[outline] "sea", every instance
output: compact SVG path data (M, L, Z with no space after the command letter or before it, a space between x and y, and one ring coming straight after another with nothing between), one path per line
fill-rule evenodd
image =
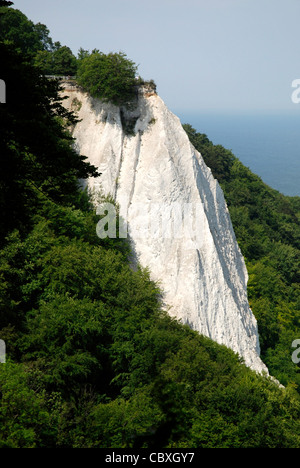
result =
M258 114L217 114L210 113L204 114L178 111L174 112L180 119L182 124L188 123L200 133L204 133L215 144L219 144L228 149L246 166L257 175L269 186L287 196L300 196L300 108L299 113L278 115Z

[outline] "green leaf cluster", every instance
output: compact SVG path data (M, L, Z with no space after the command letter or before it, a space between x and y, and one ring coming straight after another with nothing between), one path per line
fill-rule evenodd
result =
M95 50L91 54L80 60L77 75L78 84L84 88L88 93L107 102L111 102L118 106L131 104L135 96L136 77L137 67L123 52L105 54Z
M296 447L300 446L300 398L293 387L281 388L268 378L258 375L245 366L239 357L230 350L213 342L173 319L162 309L159 286L152 282L148 270L131 268L129 244L123 239L99 239L96 234L97 217L87 196L69 181L67 185L56 183L57 191L47 192L48 162L43 156L47 140L42 139L33 153L46 179L34 180L40 190L29 192L13 177L4 179L8 187L17 187L24 207L31 206L27 214L28 222L21 226L16 221L10 226L5 225L5 240L0 251L0 338L6 342L7 364L0 364L0 448L154 448ZM44 110L53 100L37 82L37 98L26 102L27 112L20 113L17 105L10 108L11 118L5 132L17 143L28 137L28 145L36 136L30 122L40 104ZM61 146L63 127L56 133L64 120L48 119L56 152ZM69 164L58 164L60 170L71 168L74 154L66 152ZM24 165L26 151L19 153L19 166ZM21 66L20 56L12 54L10 59ZM27 178L36 174L29 166ZM23 125L13 125L22 116ZM18 80L26 82L26 73ZM10 202L3 199L3 208ZM27 135L23 135L23 127L27 128ZM71 199L70 186L74 191Z
M50 75L76 75L77 67L77 60L69 47L61 45L60 41L54 42L50 36L50 32L46 25L39 23L36 24L27 18L20 10L7 7L10 5L0 5L0 41L13 46L16 51L25 54L43 74Z
M0 240L0 246L4 241L5 234L15 227L24 230L32 221L32 217L43 199L48 199L65 205L75 203L79 179L98 175L96 168L86 162L86 157L77 154L73 147L73 139L62 124L73 124L77 121L72 114L66 111L62 104L62 99L59 95L59 87L56 81L50 81L41 76L38 70L27 62L27 58L15 51L11 45L0 43L0 52L3 69L1 77L6 82L7 92L7 103L0 106L0 122L1 130L0 153L0 209L1 213Z
M62 44L58 41L54 42L46 25L29 20L22 11L9 7L11 2L5 2L0 5L0 42L10 45L16 52L25 54L27 58L37 69L40 74L51 76L76 77L79 85L93 96L120 106L130 107L136 96L136 87L146 83L142 78L137 79L137 65L122 52L105 54L97 49L90 51L80 48L76 57L68 46ZM152 79L147 85L153 89L157 88Z
M34 58L34 65L46 75L65 76L75 76L77 72L77 60L69 47L60 45L60 42L55 42L51 49L52 50L38 50Z
M300 388L299 366L293 363L291 357L293 341L300 337L300 289L299 285L300 275L300 198L285 196L268 186L239 161L232 153L219 145L213 145L205 135L199 133L188 123L184 127L193 145L199 151L221 185L227 202L238 243L245 258L249 274L248 293L251 307L258 321L262 357L272 374L285 385L292 382Z
M1 328L0 337L7 342L8 363L0 366L0 416L1 426L0 447L102 448L178 447L298 447L300 442L299 398L293 388L284 389L247 368L234 353L180 324L161 309L159 287L150 280L149 273L141 269L132 271L126 254L98 239L90 222L93 212L71 209L48 203L44 215L40 214L33 229L22 240L17 230L9 236L6 247L1 250L0 263L1 288L0 293Z
M99 239L96 234L97 218L90 197L79 188L78 179L97 175L96 169L72 149L72 140L64 128L67 123L74 121L74 116L64 110L58 97L57 83L45 81L32 65L32 58L27 58L6 43L1 42L0 51L8 85L8 103L0 108L1 137L0 148L0 204L2 219L0 234L0 338L6 342L7 362L0 365L0 448L7 448L251 448L300 448L300 401L293 373L287 363L285 345L297 328L297 306L296 229L298 201L284 198L264 186L228 152L220 147L215 152L208 140L189 129L207 147L207 154L214 172L222 177L240 242L248 256L250 274L249 289L264 338L264 357L290 384L283 389L271 380L252 371L230 350L198 334L169 316L162 307L160 287L152 281L149 272L141 268L133 269L130 263L131 248L125 239ZM81 60L87 60L90 55L81 50ZM47 44L47 32L44 28L43 42ZM236 190L243 194L238 204ZM248 228L256 235L255 239L248 235Z

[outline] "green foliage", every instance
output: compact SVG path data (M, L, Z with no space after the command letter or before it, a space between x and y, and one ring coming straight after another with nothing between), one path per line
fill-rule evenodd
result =
M0 7L8 7L12 5L13 3L13 2L5 0L0 0Z
M24 15L21 11L11 8L8 5L0 7L0 41L12 45L17 52L25 54L38 69L42 73L48 75L76 75L77 69L77 60L69 47L63 46L58 42L53 43L51 38L49 29L43 24L39 23L35 24Z
M76 75L77 71L77 60L70 48L66 46L61 46L60 42L56 42L51 50L39 50L36 55L34 59L34 64L40 71L46 75L54 75L61 76L72 75L70 76Z
M2 78L7 84L7 104L0 107L1 140L0 145L1 158L0 163L0 206L2 218L0 233L0 245L5 237L14 227L25 229L30 221L32 215L46 198L65 204L75 202L79 178L85 178L90 175L98 176L96 169L86 162L86 158L76 153L72 146L73 140L60 122L73 123L77 120L62 105L62 100L59 96L59 87L55 81L49 81L40 76L39 71L26 61L25 57L18 53L10 46L0 43L1 62L3 67Z
M32 57L36 54L38 50L51 48L52 42L49 36L49 31L46 26L39 23L36 25L31 21L19 10L2 6L0 12L1 12L0 21L0 42L12 43L17 51Z
M170 317L161 307L159 286L151 281L149 271L140 268L133 270L129 262L129 243L123 239L99 239L96 234L97 217L90 196L78 188L78 179L96 175L94 168L72 150L72 141L64 128L64 123L74 121L74 116L64 110L59 99L56 83L48 82L15 49L0 43L4 78L11 85L7 104L0 107L1 138L0 149L0 206L2 214L0 260L0 338L6 342L7 362L0 365L0 448L7 448L203 448L300 448L300 400L297 391L297 368L290 359L290 344L299 326L299 300L297 251L300 200L283 197L265 186L222 147L214 148L207 138L189 128L190 135L201 144L213 170L222 180L241 246L248 255L249 294L260 325L265 361L288 388L281 388L271 380L253 372L230 350L198 334ZM38 31L42 48L32 50L47 50L48 32L42 27ZM27 23L24 19L24 46L31 48L33 25L26 36ZM83 64L91 55L81 49L79 59ZM116 102L120 100L121 88L117 90ZM97 50L91 56L102 56ZM129 98L125 92L123 103Z
M284 384L294 382L300 390L299 367L291 361L291 343L299 337L300 313L300 290L299 286L300 274L300 198L285 196L267 186L259 177L254 174L229 152L218 145L213 145L206 136L198 133L189 125L183 125L194 146L201 152L205 161L221 184L229 209L236 237L246 261L249 274L248 291L251 307L258 321L262 357L272 374Z
M47 201L43 210L35 218L35 225L23 240L17 231L10 236L5 247L0 252L0 321L3 326L0 337L6 340L9 359L14 361L0 367L0 418L2 422L1 443L3 447L135 448L190 447L300 447L299 398L293 389L282 389L272 382L248 369L232 351L199 335L170 317L160 308L159 289L150 279L147 270L131 270L127 257L119 249L118 244L107 244L95 235L95 219L92 212L57 205Z
M78 74L78 84L93 96L114 104L118 106L127 105L134 99L136 82L135 79L137 68L135 63L129 60L123 52L105 54L98 51L94 51L88 56L79 61Z
M47 446L51 447L54 433L55 419L57 415L55 408L50 403L51 397L43 392L37 392L30 383L30 374L24 365L9 362L0 366L0 392L1 396L0 415L1 432L0 433L0 448L34 448ZM53 410L52 414L49 413Z
M169 434L169 445L175 447L227 448L238 447L242 448L284 447L290 444L297 447L297 438L293 438L289 421L285 419L287 398L288 392L279 390L271 382L267 383L263 377L259 377L241 366L237 366L237 361L228 349L220 347L206 339L191 336L183 341L180 350L163 364L157 391L162 393L163 406L167 409L169 418L164 431L165 436ZM290 408L299 409L299 401L296 399ZM187 413L183 416L182 408ZM299 421L295 424L299 427Z
M211 143L206 135L197 133L195 129L189 124L184 124L183 127L188 135L191 142L195 147L202 155L205 161L208 166L212 171L215 177L221 182L225 180L229 177L232 166L236 158L234 156L231 151L227 150L220 145L214 145Z

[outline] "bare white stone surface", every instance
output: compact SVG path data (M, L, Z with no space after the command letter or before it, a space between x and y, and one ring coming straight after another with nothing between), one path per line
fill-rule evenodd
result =
M259 357L260 347L256 320L249 306L247 295L247 272L244 260L237 243L222 190L200 155L190 143L178 117L168 110L162 99L156 93L140 90L137 107L134 111L125 113L122 118L118 107L92 98L79 90L66 91L65 106L70 109L75 107L79 108L78 116L81 120L75 127L73 133L78 150L103 174L100 178L89 180L89 187L99 189L99 182L104 193L112 195L119 204L123 214L128 220L129 231L137 258L141 265L149 268L153 280L158 281L163 291L163 300L171 315L190 325L193 329L232 349L244 359L246 365L259 372L269 372ZM173 231L167 219L178 222L184 209L192 209L186 220L194 223L187 235L180 234L178 229ZM126 135L123 128L124 119L134 125L134 135ZM155 209L161 218L163 227L156 225ZM196 234L190 235L192 228Z

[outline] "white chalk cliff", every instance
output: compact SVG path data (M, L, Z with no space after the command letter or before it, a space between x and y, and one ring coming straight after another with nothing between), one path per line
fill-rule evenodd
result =
M119 204L123 215L127 217L130 235L137 259L142 266L149 268L153 280L158 281L163 291L163 299L169 313L199 332L232 349L244 359L246 365L259 372L269 372L259 357L260 347L256 320L249 306L247 295L247 272L244 260L237 243L222 190L200 155L191 144L178 118L166 106L160 97L150 89L140 88L136 110L121 113L118 107L95 99L75 88L64 91L68 97L64 102L68 109L77 110L80 121L74 128L73 134L79 152L88 157L88 161L97 167L103 175L98 179L90 179L89 185L97 189L99 182L104 193L112 195ZM147 230L141 234L137 227L153 218L153 207L161 217L163 223L168 219L180 218L183 209L192 207L189 220L195 221L194 228L196 235L192 238L170 234L158 229ZM130 125L134 131L132 135L123 130Z

